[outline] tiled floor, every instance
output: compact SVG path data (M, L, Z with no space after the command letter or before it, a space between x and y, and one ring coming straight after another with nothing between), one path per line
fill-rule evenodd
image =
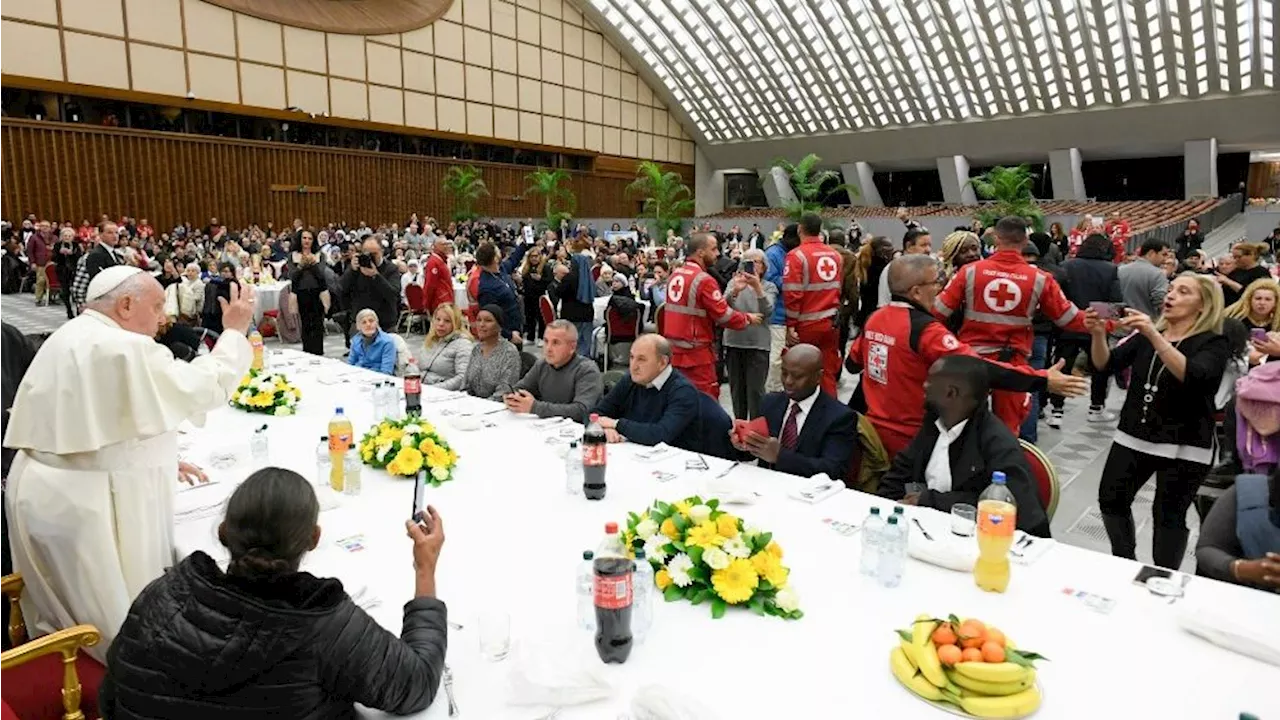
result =
M1079 398L1068 401L1062 430L1054 430L1041 423L1039 444L1058 469L1062 486L1062 495L1052 525L1053 535L1060 541L1105 552L1110 551L1097 509L1097 494L1102 466L1116 423L1092 424L1086 421L1087 403ZM65 312L60 306L36 307L30 294L3 296L0 300L0 318L27 333L51 332L65 322ZM1139 558L1150 558L1151 533L1149 529L1150 505L1154 492L1154 483L1148 483L1134 505L1135 518L1139 528ZM340 334L332 333L326 336L325 355L340 358L346 349ZM1124 394L1112 385L1108 406L1117 411ZM1188 521L1193 533L1188 552L1189 558L1194 547L1195 529L1199 526L1194 512L1189 512ZM841 399L846 400L854 387L846 376L840 390ZM412 347L419 347L422 341L420 333L405 337ZM727 384L720 400L727 409L731 409ZM268 347L276 346L278 340L268 339Z

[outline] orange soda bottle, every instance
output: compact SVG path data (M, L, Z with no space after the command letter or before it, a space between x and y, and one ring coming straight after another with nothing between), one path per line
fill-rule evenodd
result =
M328 427L329 449L331 466L329 482L332 489L336 492L344 492L344 459L347 451L353 444L353 426L351 422L345 415L342 407L337 407Z
M977 585L984 590L992 592L1004 592L1008 586L1010 575L1010 565L1008 556L1014 537L1017 510L1015 498L1007 486L1005 473L997 471L993 473L991 485L981 494L977 507L977 535L979 555L974 567L974 576Z

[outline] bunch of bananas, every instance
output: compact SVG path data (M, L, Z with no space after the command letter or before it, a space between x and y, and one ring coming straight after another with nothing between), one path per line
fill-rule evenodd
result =
M903 686L926 700L951 703L970 715L981 718L1015 718L1029 715L1037 710L1042 696L1036 684L1036 670L1032 667L1012 662L991 663L979 662L960 662L946 669L939 659L936 647L930 638L938 623L924 614L917 618L909 634L902 630L899 645L891 650L890 663L893 674Z

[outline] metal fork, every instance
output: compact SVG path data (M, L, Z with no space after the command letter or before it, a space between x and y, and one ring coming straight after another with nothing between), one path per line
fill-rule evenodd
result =
M459 710L455 701L453 689L453 676L451 668L446 663L443 673L443 681L448 703L448 716L453 717L459 714Z

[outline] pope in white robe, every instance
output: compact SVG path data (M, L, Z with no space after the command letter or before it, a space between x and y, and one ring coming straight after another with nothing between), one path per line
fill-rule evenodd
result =
M14 568L24 576L23 611L34 636L79 624L93 624L104 640L90 652L101 661L134 599L146 585L173 565L173 502L180 471L176 429L186 419L202 425L205 413L226 403L251 364L252 350L242 330L252 319L253 289L233 289L230 301L221 298L225 330L210 353L189 363L178 360L153 338L164 317L164 294L157 280L136 268L119 266L102 270L89 285L84 313L59 328L41 347L15 396L4 444L19 451L10 472L6 494ZM183 463L182 474L200 476L199 470Z

